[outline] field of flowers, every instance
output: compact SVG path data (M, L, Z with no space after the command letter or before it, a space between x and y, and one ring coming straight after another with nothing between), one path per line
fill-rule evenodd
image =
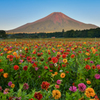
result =
M32 40L28 39L22 39L24 40L18 39L19 40L14 39L16 40L4 40L0 41L0 100L58 100L99 100L100 96L100 43L99 39L95 40L96 39L36 39Z

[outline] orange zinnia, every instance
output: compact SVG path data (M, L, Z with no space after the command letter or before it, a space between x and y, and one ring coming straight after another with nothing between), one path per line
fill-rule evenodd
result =
M65 77L65 73L61 73L60 77L63 78Z
M4 73L3 75L5 79L6 78L8 77L8 73Z
M56 75L59 73L57 72L53 73Z

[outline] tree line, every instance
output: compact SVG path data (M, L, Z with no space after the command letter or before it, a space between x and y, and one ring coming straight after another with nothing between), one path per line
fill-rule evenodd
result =
M94 38L95 37L100 38L100 28L95 28L97 29L93 29L79 30L71 30L64 32L64 29L62 29L62 32L47 33L30 33L32 34L24 33L18 33L10 34L6 34L6 32L1 30L0 33L0 38L53 38L51 37L60 38Z

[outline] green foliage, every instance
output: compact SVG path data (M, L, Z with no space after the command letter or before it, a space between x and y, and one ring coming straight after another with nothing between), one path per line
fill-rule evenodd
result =
M1 30L0 31L0 38L7 38L7 35L5 31Z
M100 36L100 28L95 28L97 29L91 29L83 30L79 30L73 31L75 30L71 30L64 32L64 29L62 29L62 32L47 33L35 33L31 34L23 33L18 33L16 34L17 33L8 36L11 38L49 38L53 37L60 38L92 38L96 37L99 38Z

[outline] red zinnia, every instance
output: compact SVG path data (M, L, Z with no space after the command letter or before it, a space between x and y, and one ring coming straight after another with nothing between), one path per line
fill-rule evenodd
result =
M49 70L51 72L54 70Z
M3 72L3 69L0 69L0 72Z
M95 99L98 100L99 100L98 96L96 95L95 94Z
M76 56L73 54L72 53L71 58L74 58Z
M46 67L45 65L44 69L48 69L47 65Z
M76 86L75 83L72 83L73 86Z
M66 71L66 73L69 73L69 71Z
M37 64L35 63L33 63L32 67L37 67Z
M68 48L66 51L70 52L70 50Z
M92 69L96 69L96 66L94 65L92 65Z
M42 54L41 53L37 53L37 55L39 58Z
M32 98L30 99L28 100L35 100Z
M52 57L52 61L53 63L57 63L58 61L59 60L55 57Z
M16 64L14 67L14 70L18 70L19 68L18 64L17 66Z
M64 54L63 53L62 58L66 58L66 55Z
M32 61L32 59L29 55L29 57L27 57L27 61L30 62Z
M26 71L28 67L29 66L24 66L23 69L24 70Z
M48 61L51 61L51 57L50 58L49 56Z
M9 55L9 59L13 59L13 55Z
M86 65L85 68L87 69L91 69L90 65Z
M35 92L34 97L36 98L34 99L41 100L43 96L41 96L43 95L39 93L41 92Z
M62 64L62 67L66 67L66 64Z
M90 57L88 57L87 60L90 60Z
M43 81L41 87L43 88L41 89L46 89L46 91L49 87L50 83Z

